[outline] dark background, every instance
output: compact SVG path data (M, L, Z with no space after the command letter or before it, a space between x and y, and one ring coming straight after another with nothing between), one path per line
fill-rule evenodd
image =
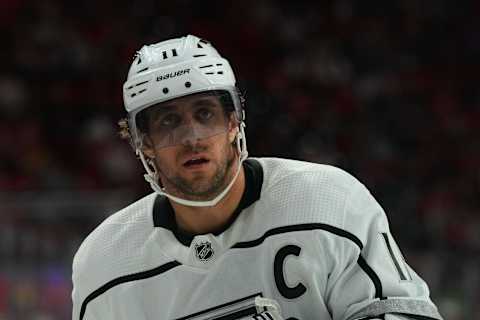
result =
M276 1L270 0L216 1L54 1L2 0L0 7L1 60L0 87L0 319L69 319L71 310L70 293L71 260L82 239L108 215L150 191L142 176L143 172L128 145L117 137L116 121L124 115L121 89L134 53L143 45L191 33L209 40L231 63L247 99L247 139L250 155L287 157L336 165L349 171L366 184L388 213L393 232L408 262L429 283L433 298L446 319L480 319L480 95L478 87L480 78L480 2L435 0L355 1Z

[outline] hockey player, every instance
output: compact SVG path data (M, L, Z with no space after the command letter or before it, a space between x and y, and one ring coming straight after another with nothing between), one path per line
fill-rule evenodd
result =
M73 320L214 319L318 319L322 320L385 319L442 319L430 298L428 286L405 262L391 234L385 213L363 184L346 172L331 166L274 158L248 158L244 129L243 99L236 88L235 78L228 61L221 57L211 44L192 35L142 47L134 59L124 86L124 103L129 118L121 123L122 134L130 140L146 171L145 178L155 192L109 217L86 238L76 254L73 264Z

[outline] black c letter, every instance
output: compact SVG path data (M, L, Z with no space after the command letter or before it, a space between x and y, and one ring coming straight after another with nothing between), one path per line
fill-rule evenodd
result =
M306 292L306 288L301 282L294 287L288 287L285 281L284 274L283 265L284 261L288 255L292 255L299 256L301 249L300 247L293 245L288 245L281 248L277 253L274 260L274 276L276 285L279 291L285 298L289 299L293 299L298 297L302 295Z

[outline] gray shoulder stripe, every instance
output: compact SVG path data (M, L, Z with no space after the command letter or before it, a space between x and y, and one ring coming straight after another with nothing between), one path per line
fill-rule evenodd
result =
M384 314L393 313L424 317L437 320L443 320L437 309L433 304L426 301L409 299L387 299L385 300L375 301L348 318L348 320L361 319L370 316L376 316Z

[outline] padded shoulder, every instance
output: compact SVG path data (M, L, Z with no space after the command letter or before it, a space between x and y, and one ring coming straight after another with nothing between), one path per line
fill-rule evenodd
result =
M357 179L347 172L334 166L291 160L272 158L258 158L264 170L264 184L262 190L261 200L272 214L278 213L282 225L289 225L307 223L322 223L331 225L338 228L344 228L345 206L349 196L359 183Z
M89 235L83 242L75 255L73 262L73 280L75 288L80 295L87 295L109 281L118 277L141 271L149 267L145 265L146 261L145 256L145 248L149 248L147 244L153 232L152 210L155 194L151 194L110 216L94 230Z

